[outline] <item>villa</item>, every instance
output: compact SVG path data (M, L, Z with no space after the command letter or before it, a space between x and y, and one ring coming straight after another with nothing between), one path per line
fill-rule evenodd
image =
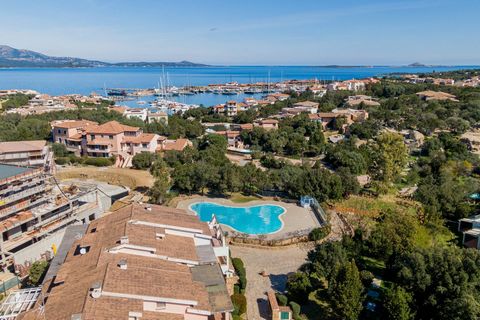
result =
M457 102L460 101L454 95L447 93L439 91L435 91L427 90L428 91L424 91L416 93L417 96L422 99L426 101L434 100L435 101L447 101L445 100Z
M112 121L99 125L94 122L84 120L78 121L74 120L52 121L52 128L54 142L65 144L68 151L74 152L78 156L101 157L107 157L118 156L116 166L126 167L131 166L132 157L141 152L148 152L152 153L173 150L182 151L185 147L193 145L188 139L167 140L167 138L157 134L145 133L138 127L133 127L121 124L116 121Z
M350 106L351 107L356 107L362 104L366 106L380 106L380 103L370 96L364 95L356 95L354 96L349 96L346 101L346 105Z
M265 130L274 130L278 129L278 125L279 121L275 119L259 119L261 120L256 120L253 124L254 127L260 127L264 129Z

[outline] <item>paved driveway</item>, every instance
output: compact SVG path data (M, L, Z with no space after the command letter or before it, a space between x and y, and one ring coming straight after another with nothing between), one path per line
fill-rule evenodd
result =
M232 253L232 257L240 257L244 262L247 273L247 286L246 290L247 302L247 312L248 320L253 320L268 319L268 305L265 291L272 289L279 291L284 291L288 273L296 271L306 260L308 251L313 248L313 244L299 244L301 245L275 249L269 248L266 249L231 246ZM270 275L268 277L264 277L259 274L264 270Z

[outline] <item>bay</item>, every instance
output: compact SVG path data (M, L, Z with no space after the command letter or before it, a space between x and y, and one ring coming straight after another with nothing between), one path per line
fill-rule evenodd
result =
M53 95L73 94L74 93L87 95L93 92L104 94L104 88L151 88L158 87L163 72L163 68L143 67L107 67L103 68L18 68L0 69L0 89L32 89L42 93ZM207 67L164 67L164 73L168 74L169 84L179 87L183 86L217 84L229 82L247 83L262 82L276 82L289 79L304 79L335 80L357 79L394 73L419 73L436 71L437 72L453 70L475 68L475 66L400 67L377 66L373 67L325 67L303 66L211 66ZM176 97L179 102L212 105L230 100L243 100L245 95L225 96L208 93L189 96ZM132 101L129 105L137 103Z

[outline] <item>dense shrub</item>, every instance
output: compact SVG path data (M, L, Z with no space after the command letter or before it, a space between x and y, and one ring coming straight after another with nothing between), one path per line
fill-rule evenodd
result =
M60 157L55 159L55 163L59 165L64 165L70 163L70 159L67 157Z
M40 284L48 268L49 264L47 261L40 260L42 261L37 261L33 263L29 270L28 280L28 284L34 286L36 286Z
M239 294L241 290L240 286L239 284L235 284L234 287L234 292L235 294Z
M278 302L279 305L282 306L286 306L288 304L288 300L287 296L284 295L279 293L276 293L276 298Z
M291 301L289 304L292 310L293 318L294 320L298 320L302 319L300 315L301 309L300 305L295 302Z
M112 165L113 163L111 159L109 158L87 158L83 163L87 165L91 165L99 167L108 166Z
M247 310L247 304L246 297L242 294L233 294L231 297L232 302L234 306L234 309L233 314L237 315L241 315L245 313Z
M309 240L312 241L318 241L324 238L330 233L331 229L330 225L326 225L326 226L318 228L313 229L309 234Z
M246 270L244 266L243 261L239 258L233 258L232 261L232 263L239 278L239 283L241 291L242 292L244 292L246 288L247 283L246 274Z

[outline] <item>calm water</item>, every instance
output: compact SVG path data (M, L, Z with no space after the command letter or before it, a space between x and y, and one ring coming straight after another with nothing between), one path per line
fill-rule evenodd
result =
M208 202L191 204L191 209L196 212L202 221L210 221L214 213L219 222L225 225L227 225L240 232L250 234L266 234L275 232L281 229L282 223L279 217L285 210L284 208L276 205L263 205L247 207L236 207L224 206Z
M92 92L103 93L103 88L149 88L158 87L159 81L162 74L162 68L105 67L107 68L48 68L0 69L0 89L33 89L43 93L54 95L68 94L73 93L88 94ZM232 67L188 67L174 68L170 67L164 69L168 76L170 85L180 86L191 85L204 85L234 81L241 83L256 82L267 82L270 74L270 81L275 82L288 79L299 79L340 80L378 76L394 72L420 72L443 71L469 68L473 66L439 67L349 67L341 68L294 66L236 66ZM176 98L181 102L209 105L220 103L233 99L238 100L243 100L244 96L226 96L210 94L195 95Z

